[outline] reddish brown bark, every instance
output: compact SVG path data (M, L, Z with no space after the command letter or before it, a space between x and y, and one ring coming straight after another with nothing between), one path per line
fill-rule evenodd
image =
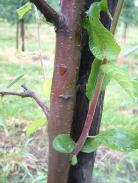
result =
M96 108L98 101L100 95L103 82L104 77L102 76L104 75L100 74L98 79L97 84L95 88L94 95L93 94L93 99L90 103L89 108L85 122L82 132L77 142L76 141L76 146L72 152L73 157L74 156L77 156L79 153L84 144L87 137L89 135L90 127L93 126L93 120L96 109Z
M52 149L52 143L53 139L57 134L64 133L70 133L71 126L73 118L74 108L76 97L76 83L78 75L81 55L81 23L81 14L84 10L84 0L80 1L81 0L74 0L66 1L68 0L63 0L62 3L61 11L66 20L67 27L64 28L64 30L59 30L56 34L56 51L54 71L52 89L51 101L50 116L49 126L48 129L50 142L49 147L49 156L48 179L48 183L66 183L67 181L68 173L70 164L69 163L69 155L61 154ZM60 71L63 65L66 71L62 75Z

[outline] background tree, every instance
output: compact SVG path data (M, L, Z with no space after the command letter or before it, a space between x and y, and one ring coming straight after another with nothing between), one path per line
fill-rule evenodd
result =
M16 49L20 48L19 47L19 33L21 38L22 43L21 48L22 51L25 51L25 23L28 23L32 21L33 16L33 12L31 10L25 17L24 15L23 19L19 20L17 15L16 10L27 2L29 1L25 0L17 0L19 1L15 0L12 1L8 0L1 0L0 5L0 18L4 20L7 20L12 26L12 24L16 24ZM19 32L20 29L20 34Z
M133 0L125 0L124 3L124 5L121 17L121 21L122 21L124 25L122 26L124 26L123 31L123 38L125 42L126 38L127 28L131 25L136 25L138 22L138 17L137 19L138 15L138 8L135 4L135 1Z

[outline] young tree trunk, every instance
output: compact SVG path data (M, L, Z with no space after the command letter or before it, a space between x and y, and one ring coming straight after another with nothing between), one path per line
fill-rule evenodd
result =
M82 36L82 48L81 63L79 72L79 76L77 84L79 89L78 89L76 97L76 102L72 127L72 136L75 141L78 139L81 133L86 117L88 109L89 104L88 100L86 96L86 85L90 71L91 67L91 64L94 58L93 57L89 49L88 40L88 36L87 34L84 30ZM75 166L71 166L70 169L68 183L92 183L92 173L94 165L95 159L95 153L88 154L80 152L78 156L78 164ZM93 136L100 132L99 131L101 119L103 106L104 92L102 92L99 98L94 118L93 125L91 128L90 133ZM111 22L108 17L108 16L103 13L101 15L102 22L109 30L111 23ZM117 2L117 0L109 0L109 8L112 15L114 14L114 12ZM87 10L93 1L91 0L90 0L86 2L85 10Z
M17 21L16 30L16 50L20 49L19 48L19 21Z
M70 133L73 117L74 109L76 98L76 83L78 75L81 55L81 15L84 10L84 0L63 0L62 2L61 11L64 16L66 20L67 27L61 30L57 30L56 35L56 50L54 70L52 89L50 115L50 120L48 125L49 139L49 153L48 176L48 183L67 183L68 174L70 165L69 160L69 156L67 155L56 152L52 147L53 138L57 135L61 133Z
M22 43L21 47L21 51L25 51L25 30L24 23L24 19L21 19L20 23L21 37Z

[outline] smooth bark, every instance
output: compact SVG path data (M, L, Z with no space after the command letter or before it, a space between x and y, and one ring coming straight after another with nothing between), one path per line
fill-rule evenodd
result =
M72 0L68 1L64 0L62 2L61 12L66 19L67 27L63 30L57 31L56 36L56 52L54 70L52 89L50 115L50 119L48 127L49 139L49 154L48 177L48 183L66 183L67 181L70 163L69 162L69 156L67 155L56 152L52 147L52 142L55 136L61 133L70 133L71 126L73 118L74 108L75 103L76 99L76 83L78 75L81 55L81 14L84 10L84 0Z

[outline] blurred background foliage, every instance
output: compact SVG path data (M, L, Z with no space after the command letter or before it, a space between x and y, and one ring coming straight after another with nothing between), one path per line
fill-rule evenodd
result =
M124 25L123 26L124 28L123 35L124 41L126 38L127 30L129 26L133 25L137 25L138 23L138 7L136 5L136 1L132 0L125 0L124 3L124 5L121 17L121 21L122 21Z
M48 142L46 130L45 131L46 125L43 114L31 99L23 99L15 97L5 97L0 99L0 179L0 183L21 183L45 183L47 176L47 146ZM16 11L22 4L27 2L23 0L1 0L0 3L0 90L4 90L18 75L25 74L21 79L9 89L19 91L21 91L20 85L24 83L38 93L49 106L49 101L53 68L55 45L55 39L54 28L45 23L40 15L40 35L43 61L44 61L46 76L46 82L42 78L42 72L40 64L40 56L38 42L37 28L34 10L30 11L28 15L25 16L25 32L24 36L25 44L25 52L21 51L20 38L19 41L19 46L16 50L17 25L18 21ZM138 152L136 152L125 154L110 150L103 146L98 149L93 179L95 183L138 183ZM105 101L103 113L101 131L109 128L124 127L138 129L138 99L134 102L126 93L122 91L119 85L115 82L111 82L106 91ZM124 8L120 20L119 26L115 36L122 48L122 55L135 47L135 50L126 56L122 56L117 62L125 67L131 77L138 79L138 41L137 37L138 33L138 6L136 6L136 1L130 0L125 0ZM60 9L60 1L48 0L48 1L58 12Z
M16 14L16 9L17 9L24 5L24 4L28 2L28 0L16 0L18 1L14 0L13 1L9 0L1 0L0 3L0 18L4 20L6 20L10 23L12 24L16 24L18 21L17 12ZM32 22L32 17L34 17L34 15L33 11L30 11L24 18L26 23L31 22Z

